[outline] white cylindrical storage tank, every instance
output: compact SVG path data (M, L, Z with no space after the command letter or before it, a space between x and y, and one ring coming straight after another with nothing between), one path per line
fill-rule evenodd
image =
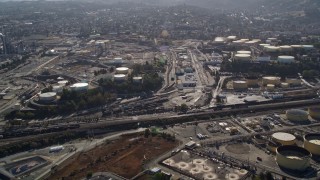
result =
M251 51L239 50L241 51L237 51L237 54L247 54L251 55Z
M249 39L240 39L240 41L245 42L249 41Z
M59 85L57 86L52 86L52 91L58 93L62 92L63 88L63 87Z
M214 40L215 43L224 43L225 41L224 37L216 37Z
M292 86L297 86L301 85L301 80L296 78L286 78L286 83L289 83L291 87Z
M314 49L314 46L312 45L302 45L303 49L308 50Z
M286 112L286 116L289 121L297 122L301 122L308 121L308 112L304 111L305 110L295 109L290 109L292 110L287 110Z
M318 107L312 107L308 108L309 115L314 119L319 120L320 120L320 106L316 106Z
M42 101L48 101L46 102L50 101L54 101L56 98L56 94L57 96L56 92L45 92L47 93L43 93L39 95L39 100Z
M292 56L278 56L278 59L277 59L279 63L293 63L295 58Z
M274 52L278 52L280 49L280 47L272 46L265 46L264 49L265 52L271 52L269 53Z
M296 140L295 136L291 134L283 132L279 132L272 134L272 140L279 143L283 145L293 145L295 144L295 140Z
M269 91L273 91L275 89L275 85L273 84L267 84L266 89Z
M242 61L250 61L251 59L251 55L249 54L236 54L234 57L235 60Z
M305 171L310 165L310 160L312 156L310 152L307 150L301 147L289 145L285 145L287 146L281 146L277 148L276 153L276 161L279 166L286 169L298 171Z
M87 91L88 89L89 84L87 83L76 83L70 86L70 87L72 91Z
M121 81L125 81L126 79L126 75L124 74L115 74L114 77L114 81L119 81L117 82Z
M233 89L236 90L241 90L249 88L248 87L247 82L245 81L233 81Z
M62 80L64 81L58 81L58 85L63 87L64 85L65 87L68 82L67 80Z
M291 45L292 49L295 50L302 49L304 47L301 45Z
M289 87L289 83L286 83L284 82L280 84L281 88L288 88Z
M263 43L258 45L262 48L263 48L267 46L270 46L270 44L267 44Z
M142 82L142 77L138 76L140 77L133 77L133 83L141 84Z
M228 36L227 39L230 40L236 40L237 37L235 36Z
M129 68L125 67L119 67L117 68L116 69L116 73L119 74L128 74Z
M309 133L311 134L306 134L304 137L304 148L309 151L313 155L320 156L320 133Z
M292 51L292 47L287 45L282 45L284 46L280 46L280 51L283 52L291 52Z
M268 76L262 78L263 84L264 85L271 84L276 85L280 84L280 77Z

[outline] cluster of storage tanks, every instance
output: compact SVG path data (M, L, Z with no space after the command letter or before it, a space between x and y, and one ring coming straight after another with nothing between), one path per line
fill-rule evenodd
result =
M264 76L266 77L262 77L262 86L267 87L265 88L269 91L273 91L274 90L276 86L280 86L282 88L288 88L291 86L299 86L301 85L301 81L300 79L292 78L288 78L283 82L282 83L280 77L268 76ZM250 77L243 80L234 80L233 83L233 89L238 90L243 90L248 88L249 87L255 87L259 86L259 82L260 82L258 78L250 78Z
M268 149L276 154L276 161L279 166L286 169L299 171L303 171L307 169L310 165L310 160L312 156L320 156L320 134L316 133L310 134L305 134L304 139L303 147L296 146L296 137L291 134L283 132L278 132L273 134L272 135L267 145Z
M127 78L127 76L129 72L129 68L125 67L118 67L117 69L116 67L116 72L113 77L113 80L116 82L122 82L126 80Z

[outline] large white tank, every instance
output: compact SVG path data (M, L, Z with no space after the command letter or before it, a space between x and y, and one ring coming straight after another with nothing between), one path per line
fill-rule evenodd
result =
M247 54L251 55L251 51L240 50L242 51L237 51L237 54Z
M70 87L72 91L87 91L89 86L89 84L87 83L76 83L70 86Z
M298 122L303 122L308 120L308 112L304 111L305 110L295 109L290 109L292 110L287 110L286 112L286 116L289 121Z
M292 47L287 45L282 45L284 46L280 46L280 51L283 52L291 52L292 51Z
M124 74L115 74L114 77L114 81L125 81L126 79L126 75Z
M236 40L237 37L235 36L228 36L227 39L230 40Z
M39 95L39 100L42 101L48 101L46 102L50 101L54 101L56 98L57 93L55 92L45 92L47 93L43 93Z
M320 106L315 106L317 107L310 107L308 110L309 114L313 119L320 120Z
M66 80L61 80L63 81L58 81L58 85L63 87L67 85L66 84L69 82Z
M117 68L116 69L116 73L119 74L128 74L129 68L125 67L119 67Z
M314 49L314 46L312 45L302 45L303 49L308 50Z
M320 156L320 133L309 133L311 134L306 134L304 137L304 148L308 150L313 155Z
M224 37L216 37L214 40L215 43L224 43L225 41Z
M303 48L303 46L301 45L292 45L290 46L294 49L292 50L298 50Z
M141 84L142 82L142 80L143 78L139 76L135 77L133 77L133 83Z
M271 84L276 85L280 84L280 77L268 76L262 78L263 84L264 85Z
M242 61L250 61L251 59L251 55L249 54L236 54L234 57L235 60Z
M310 152L307 150L301 147L289 145L285 145L287 146L281 146L277 148L276 153L276 161L277 163L280 167L292 170L299 171L305 171L310 165L310 160L312 156Z
M280 47L272 46L265 46L264 49L265 52L278 52L280 49Z
M290 86L289 83L283 82L280 84L281 88L288 88Z
M289 83L291 87L292 86L300 86L301 84L301 80L296 78L286 78L286 83Z
M267 44L263 43L258 45L262 48L263 48L267 46L270 46L270 44Z
M266 89L269 91L273 91L275 89L275 85L273 84L267 84Z
M236 90L241 90L249 88L248 87L247 82L245 81L233 81L233 89Z
M294 63L294 59L296 59L292 56L286 56L282 55L284 56L278 56L278 59L277 59L279 63L289 64L290 63Z
M295 136L291 134L283 132L279 132L272 134L272 137L271 137L273 141L277 142L283 145L293 145L295 144L295 140L296 140Z

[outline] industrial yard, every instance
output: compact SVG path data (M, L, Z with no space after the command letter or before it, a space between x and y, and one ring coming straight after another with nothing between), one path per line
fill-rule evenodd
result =
M203 180L226 179L234 180L247 179L306 179L315 180L320 178L320 43L319 2L310 0L257 1L245 0L241 3L227 0L222 2L218 0L193 2L185 0L174 0L130 2L126 0L120 2L104 1L0 1L0 179L21 179L32 180L55 179L114 179L118 180L135 179L190 179Z

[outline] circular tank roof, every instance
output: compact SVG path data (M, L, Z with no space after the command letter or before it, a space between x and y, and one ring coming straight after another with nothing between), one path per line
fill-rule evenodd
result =
M237 54L251 54L251 51L247 51L241 50L242 51L237 51Z
M114 77L118 78L122 78L126 76L125 74L115 74Z
M265 76L267 77L263 77L263 79L268 80L280 80L280 78L279 77L269 76Z
M235 57L243 57L248 58L246 57L251 57L251 55L247 54L236 54Z
M290 59L288 60L294 59L294 56L290 56L282 55L283 56L278 56L278 59Z
M246 84L248 82L239 80L237 81L233 81L234 83L241 84Z
M56 96L57 93L55 92L48 92L40 94L40 97L51 97Z
M142 80L142 77L133 77L134 80Z
M64 81L58 81L58 84L65 84L69 82L66 80L62 80Z
M313 144L320 145L320 133L309 133L311 134L306 134L304 137L304 139L308 141Z
M121 71L125 71L129 69L130 68L124 67L120 67L116 68L116 70Z
M301 147L292 145L285 145L277 148L277 153L282 154L280 155L287 156L289 158L296 159L307 158L305 157L309 158L311 157L311 153L307 150Z
M72 87L83 87L88 86L88 83L76 83L71 86Z
M279 132L272 134L272 137L275 139L283 141L291 141L295 140L295 136L291 134L282 132Z
M300 109L289 109L291 110L287 110L288 115L289 114L296 115L307 115L309 114L305 111Z

